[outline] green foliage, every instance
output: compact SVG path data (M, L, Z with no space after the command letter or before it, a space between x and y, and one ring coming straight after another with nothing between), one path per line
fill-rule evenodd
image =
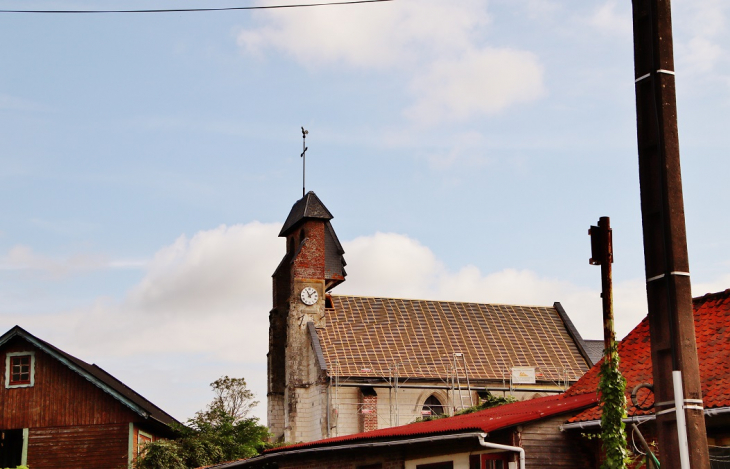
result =
M182 469L195 468L255 456L267 447L268 429L258 423L258 419L245 417L254 404L252 393L247 388L244 380L225 376L211 384L216 396L206 410L198 412L183 425L174 425L173 429L178 434L174 440L163 440L147 444L142 455L135 460L134 469Z
M214 399L208 407L208 411L222 410L229 415L233 416L236 421L246 418L250 410L260 403L254 400L254 393L248 389L244 378L232 378L225 376L210 384L213 390L215 395Z
M183 459L179 453L179 445L177 441L160 440L151 443L147 443L144 448L144 452L135 460L134 467L141 469L187 469Z
M488 392L487 397L482 399L480 403L474 406L460 410L454 415L462 415L471 413L506 404L513 403L517 401L513 396L506 396L502 397L498 396L495 396Z
M615 341L607 352L600 371L599 390L601 394L602 413L601 422L601 433L600 437L605 456L601 469L625 469L630 457L627 448L627 439L623 420L626 416L626 396L625 392L626 382L619 369L619 357Z
M6 469L30 469L26 466L24 466L20 465L22 466L18 466L15 468L3 468Z

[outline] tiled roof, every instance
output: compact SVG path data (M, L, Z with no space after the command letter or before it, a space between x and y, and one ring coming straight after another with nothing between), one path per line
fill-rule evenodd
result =
M361 441L384 440L394 440L399 438L443 434L448 434L467 431L492 432L512 426L580 409L595 404L598 397L593 393L573 396L567 396L563 394L544 397L504 405L469 414L423 422L419 422L401 426L382 429L287 446L266 451L270 453L315 446L328 446L344 442L351 443Z
M720 292L693 299L695 326L704 408L730 407L730 289ZM648 319L646 318L619 343L620 369L627 382L627 391L632 389L639 383L653 383L650 337ZM584 393L595 393L598 383L599 363L568 390L565 395L578 395ZM594 406L569 420L575 422L600 419L601 413L599 406ZM630 416L651 413L651 411L637 411L630 405L627 410ZM645 404L651 404L652 396Z
M555 307L521 306L346 296L332 296L332 309L327 310L326 326L317 330L320 340L328 372L344 377L381 378L389 376L389 368L398 363L398 376L405 378L441 378L448 375L454 360L453 353L463 353L467 368L465 374L459 358L458 363L460 378L464 378L467 372L470 380L496 380L509 379L509 369L514 366L533 366L544 375L537 380L558 380L564 368L571 379L577 379L589 368Z

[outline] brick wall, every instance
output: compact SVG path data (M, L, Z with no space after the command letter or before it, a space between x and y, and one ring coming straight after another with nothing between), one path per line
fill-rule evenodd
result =
M377 400L378 402L377 396L362 396L362 405L360 406L360 411L361 431L370 431L378 429Z

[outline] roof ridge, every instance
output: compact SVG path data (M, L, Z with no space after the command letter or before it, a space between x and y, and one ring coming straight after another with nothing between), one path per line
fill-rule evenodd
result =
M413 301L424 302L449 303L468 304L478 305L501 306L531 308L538 308L555 309L555 305L532 305L520 304L498 303L492 303L473 301L447 300L438 300L413 298L391 297L342 294L331 294L332 297L349 298L374 299L391 300Z
M701 303L705 302L710 299L718 297L724 297L722 296L730 297L730 288L721 291L712 293L706 293L703 295L692 299L693 303Z

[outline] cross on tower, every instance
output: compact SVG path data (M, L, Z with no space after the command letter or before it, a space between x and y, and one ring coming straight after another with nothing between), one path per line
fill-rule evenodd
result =
M300 156L303 160L303 198L305 195L305 184L306 164L306 152L308 149L306 146L306 136L309 132L302 127L301 126L303 141L303 151Z

